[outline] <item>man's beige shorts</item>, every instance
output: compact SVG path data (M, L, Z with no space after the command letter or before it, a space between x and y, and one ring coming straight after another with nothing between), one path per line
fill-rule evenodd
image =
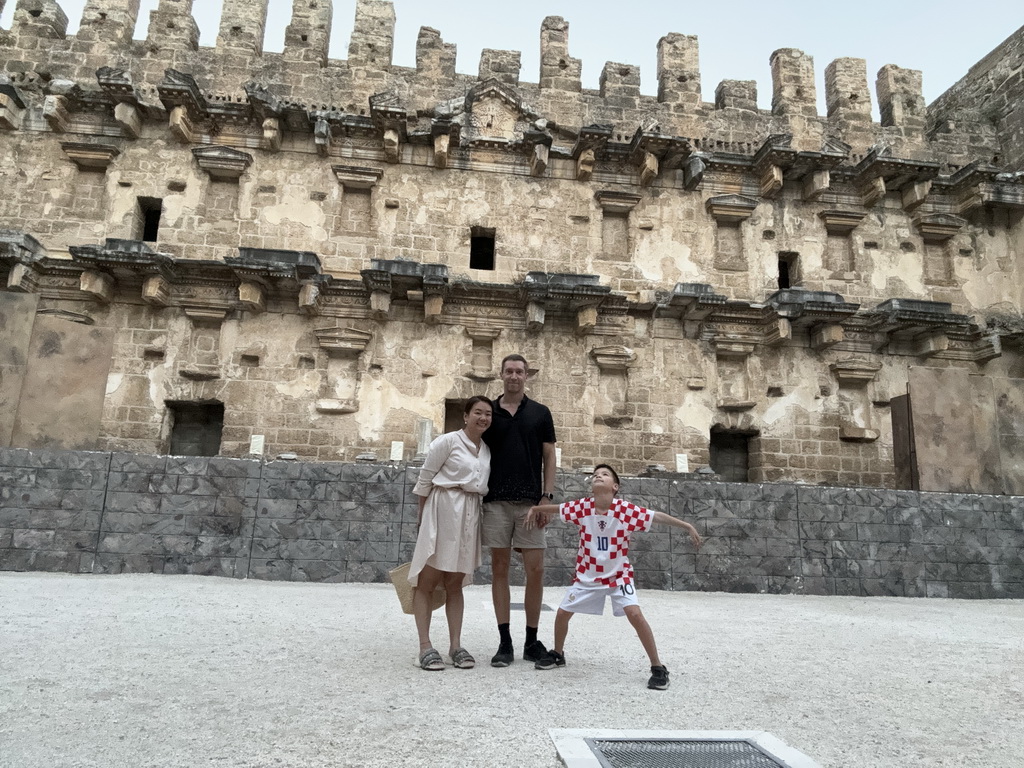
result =
M512 548L517 550L546 548L545 533L544 528L525 529L525 520L532 504L503 501L494 501L483 504L482 527L482 543L485 548Z

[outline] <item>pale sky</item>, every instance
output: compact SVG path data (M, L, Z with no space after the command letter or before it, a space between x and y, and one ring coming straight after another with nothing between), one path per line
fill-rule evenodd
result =
M843 4L812 0L693 2L686 0L634 0L614 3L606 0L521 0L501 3L482 0L447 0L444 4L419 0L393 0L397 17L394 64L408 66L415 65L415 42L420 26L437 28L446 42L457 44L457 72L476 75L481 48L521 50L522 56L521 81L535 83L539 80L539 32L545 16L560 15L569 22L569 53L583 63L583 88L596 88L605 61L640 65L643 93L656 94L656 52L658 39L671 32L699 36L702 98L713 102L715 89L722 79L757 80L759 106L771 107L770 53L778 48L797 48L814 57L820 111L824 114L824 69L831 60L842 57L865 58L873 105L875 75L885 63L923 71L924 97L929 103L964 75L974 64L1024 24L1024 4L1017 0L990 0L975 10L959 0L858 0ZM346 59L356 0L334 0L331 57ZM281 51L293 0L271 0L265 50ZM195 0L194 12L201 31L201 45L215 44L220 13L220 0ZM69 33L77 29L85 0L59 0L70 20ZM145 37L149 12L158 0L143 0L136 37ZM16 0L8 0L0 25L9 29Z

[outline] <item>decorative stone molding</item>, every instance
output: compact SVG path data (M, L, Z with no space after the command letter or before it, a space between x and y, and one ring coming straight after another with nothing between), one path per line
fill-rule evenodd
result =
M619 345L609 345L593 348L590 353L591 357L603 373L619 373L626 372L635 362L637 357L635 351L627 347Z
M374 333L351 327L327 327L314 330L318 345L330 355L340 357L357 357L364 352L373 338Z
M595 197L602 209L607 213L627 214L634 209L641 200L641 196L635 194L616 191L603 190L596 192Z
M61 147L70 160L81 170L100 170L105 171L113 161L121 154L119 149L109 145L74 142L62 142Z
M192 152L202 170L206 171L212 180L235 182L245 173L253 161L252 155L226 146L215 145L194 148Z
M925 196L929 189L919 185L936 177L940 169L939 162L919 161L893 157L887 154L888 149L875 149L869 152L853 171L853 182L860 191L863 205L867 208L873 207L889 190L900 191L904 203L908 202L915 207L924 201L924 197L917 199L923 190ZM903 190L911 186L910 191L904 195Z
M866 216L865 212L847 210L831 209L821 211L818 215L829 234L848 235L863 221Z
M332 165L332 169L339 183L347 190L365 190L372 189L383 176L383 170L375 168L343 165Z
M941 243L947 241L958 233L967 223L965 219L951 214L926 214L915 216L913 223L925 241Z
M753 213L759 203L756 199L734 194L711 197L706 201L705 206L707 211L719 225L736 225L748 219Z

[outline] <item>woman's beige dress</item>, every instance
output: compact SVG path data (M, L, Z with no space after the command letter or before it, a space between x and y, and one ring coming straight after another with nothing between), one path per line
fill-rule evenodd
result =
M466 573L465 585L471 583L472 573L480 564L482 559L480 524L483 497L487 492L487 484L490 472L490 450L482 440L478 449L462 429L438 436L431 443L414 491L417 496L427 496L409 574L409 582L416 587L419 574L427 564L440 571Z

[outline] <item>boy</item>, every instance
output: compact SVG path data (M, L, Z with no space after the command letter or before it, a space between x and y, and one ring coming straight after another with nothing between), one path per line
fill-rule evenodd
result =
M563 650L570 620L574 613L603 614L605 597L610 597L614 616L627 616L650 659L652 673L647 688L663 690L669 687L668 671L659 659L653 633L638 604L633 583L633 571L627 556L630 537L635 531L647 531L656 522L686 529L697 549L703 541L692 525L664 513L643 508L615 497L619 487L619 477L611 466L599 463L592 474L592 497L558 504L532 506L527 519L527 526L544 525L555 512L566 522L576 524L581 531L575 578L556 613L554 647L546 657L536 662L535 668L545 670L566 666Z

